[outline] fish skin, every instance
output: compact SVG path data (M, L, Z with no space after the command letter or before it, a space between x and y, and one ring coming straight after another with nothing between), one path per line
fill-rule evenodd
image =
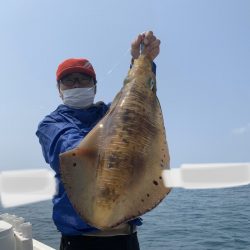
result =
M76 148L60 155L60 169L63 183L70 201L77 212L87 223L102 230L108 229L138 217L157 206L165 196L172 190L165 187L161 176L162 170L168 169L170 160L162 113L156 93L156 81L155 76L151 69L151 60L142 54L135 62L124 81L124 85L115 98L108 112L103 118L80 143Z

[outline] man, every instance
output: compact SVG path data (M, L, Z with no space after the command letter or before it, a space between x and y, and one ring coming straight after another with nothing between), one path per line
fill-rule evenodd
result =
M115 250L139 250L139 245L136 231L136 227L142 224L140 218L130 221L110 230L102 231L92 227L84 222L78 215L72 206L68 198L61 181L59 169L59 154L69 150L75 148L79 143L107 112L110 106L101 102L93 104L96 91L96 75L94 69L91 64L87 59L67 59L59 65L56 73L58 89L64 105L59 105L56 110L49 115L45 117L39 125L36 133L40 142L45 160L55 171L58 184L58 193L53 200L53 220L57 228L62 234L60 250L102 249ZM153 61L159 53L160 42L154 35L152 31L141 33L132 43L131 47L132 63L140 54L140 45L143 41L144 47L143 53L148 55ZM155 73L155 65L153 62L152 69Z

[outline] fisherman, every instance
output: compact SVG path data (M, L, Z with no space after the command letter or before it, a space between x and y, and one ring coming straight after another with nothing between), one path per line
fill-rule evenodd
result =
M97 84L95 71L91 64L87 59L79 58L80 59L72 58L64 61L59 65L56 74L57 85L63 104L58 106L58 108L40 122L36 133L40 142L45 160L55 172L58 185L58 191L53 200L53 220L57 228L62 235L61 239L60 250L100 249L105 250L139 250L139 245L136 228L142 224L141 219L138 218L123 224L113 229L101 231L89 225L82 220L71 205L64 188L60 177L59 162L59 154L67 151L76 147L105 114L108 110L110 105L102 102L94 103L94 99L96 92ZM153 61L159 53L160 44L160 40L156 38L152 31L148 31L138 35L131 45L131 52L132 60L131 67L133 67L133 61L139 57L140 53L140 44L144 44L143 53L150 57ZM156 65L152 62L152 69L155 74Z

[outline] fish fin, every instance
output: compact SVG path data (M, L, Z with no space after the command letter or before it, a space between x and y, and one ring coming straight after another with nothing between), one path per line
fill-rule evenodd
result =
M76 148L68 151L64 153L60 154L60 171L63 184L70 201L75 209L82 218L88 218L92 216L91 213L93 211L91 208L83 211L81 203L92 204L95 194L92 190L95 190L96 180L96 176L98 164L99 156L98 150L100 135L102 128L101 126L96 126L80 143Z

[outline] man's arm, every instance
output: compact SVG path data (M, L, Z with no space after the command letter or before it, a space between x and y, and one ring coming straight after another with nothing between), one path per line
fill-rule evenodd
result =
M59 171L59 154L69 150L77 146L85 135L78 129L65 122L60 122L45 120L39 124L36 134L38 137L41 145L44 158L47 163L51 165L51 166L57 174Z

